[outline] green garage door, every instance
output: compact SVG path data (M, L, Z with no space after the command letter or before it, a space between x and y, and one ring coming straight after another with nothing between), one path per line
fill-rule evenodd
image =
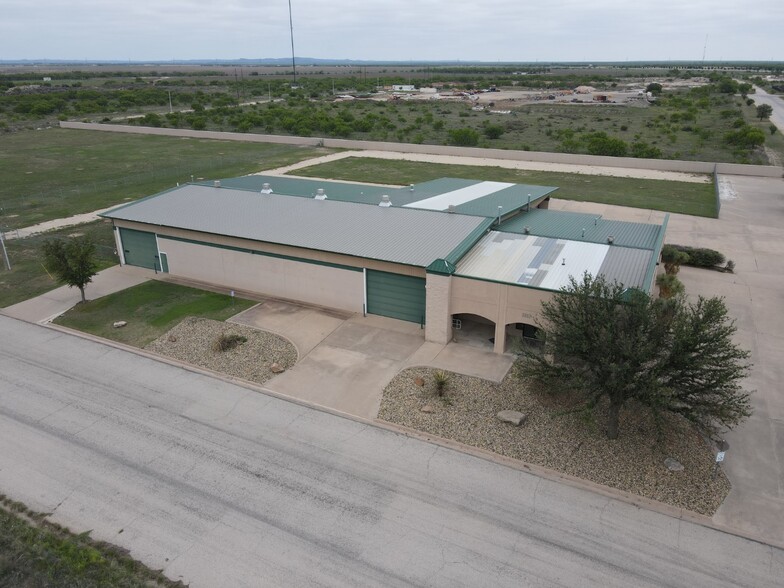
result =
M423 323L425 314L425 279L421 278L371 270L367 270L366 275L367 299L367 313L375 314L417 323Z
M151 269L161 270L155 234L146 232L123 228L120 228L120 235L126 264Z

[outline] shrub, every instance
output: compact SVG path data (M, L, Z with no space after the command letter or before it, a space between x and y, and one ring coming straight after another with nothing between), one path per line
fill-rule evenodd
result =
M231 350L248 341L247 338L243 336L235 334L227 334L223 333L215 341L213 345L213 349L218 352L223 352Z
M460 129L454 129L449 131L449 142L454 145L461 146L476 146L479 141L479 135L477 131L469 128L462 128Z
M674 275L668 274L660 274L656 279L656 284L659 288L659 297L666 299L672 298L681 295L685 290L684 284Z
M433 373L433 379L436 387L436 391L439 397L442 397L444 394L449 382L449 375L445 372L441 370L438 370Z
M724 264L726 259L724 255L718 251L707 248L695 248L687 246L677 245L671 245L666 247L671 247L678 251L682 252L688 255L688 260L682 262L683 265L687 265L695 267L703 267L710 268ZM662 252L664 256L665 247Z
M492 140L500 138L504 132L504 128L500 125L489 125L484 129L484 133L487 138Z

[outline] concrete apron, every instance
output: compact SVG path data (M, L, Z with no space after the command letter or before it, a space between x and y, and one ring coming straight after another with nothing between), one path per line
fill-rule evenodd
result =
M429 366L498 381L504 377L513 361L512 357L455 344L445 346L424 341L424 333L417 324L375 316L351 315L279 301L266 301L230 319L234 322L276 333L290 340L297 348L299 359L294 367L266 382L264 386L276 393L366 419L374 419L378 413L384 388L395 375L407 367Z

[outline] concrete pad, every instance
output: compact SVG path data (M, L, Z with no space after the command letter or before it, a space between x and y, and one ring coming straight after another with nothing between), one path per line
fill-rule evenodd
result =
M402 333L398 331L379 328L364 324L348 321L328 336L324 341L324 345L336 348L359 352L370 358L381 358L399 362L404 360L417 350L424 342L424 335L420 333Z
M26 301L4 308L1 312L9 316L30 322L41 323L49 322L82 301L79 289L62 286L49 292ZM94 276L92 282L86 286L85 291L88 300L100 298L107 295L142 283L154 277L154 271L135 267L118 265L103 270Z
M492 351L487 351L467 345L451 342L443 348L439 354L433 360L428 363L429 366L454 372L498 382L502 381L514 363L515 357L508 354L497 354Z
M336 329L343 324L350 314L324 309L299 305L276 300L268 300L241 313L228 320L278 334L290 340L297 349L300 359L306 355Z

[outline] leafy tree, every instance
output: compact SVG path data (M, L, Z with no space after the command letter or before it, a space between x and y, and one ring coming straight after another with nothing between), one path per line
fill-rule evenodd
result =
M58 281L71 287L76 287L80 290L82 302L86 301L84 287L92 281L92 277L97 274L97 264L95 259L96 249L94 242L88 237L74 237L67 240L57 239L50 239L45 241L42 246L42 250L44 257L44 263L48 270L53 273Z
M604 132L596 132L586 135L582 140L586 143L588 153L592 155L612 156L621 157L627 156L628 146L624 140L609 136Z
M646 88L646 92L650 92L653 95L657 96L661 94L663 89L662 84L653 82L648 84Z
M756 108L757 117L761 120L769 118L773 112L772 106L768 104L759 104Z
M760 129L746 125L743 125L735 131L730 132L725 135L725 140L731 144L743 148L751 149L764 144L765 140L764 132Z
M479 135L477 131L469 128L462 128L460 129L454 129L449 131L449 142L454 145L461 146L476 146L479 141Z
M607 435L612 440L618 438L620 410L628 401L635 401L650 408L658 421L664 413L676 413L691 421L702 431L712 435L724 427L732 428L751 414L749 395L740 388L739 381L749 372L748 352L740 349L731 341L736 328L728 318L725 305L720 298L700 299L691 305L682 297L654 300L647 293L585 274L581 282L571 278L569 285L542 304L543 351L525 350L524 354L527 360L522 367L523 378L552 392L577 392L584 397L586 411L606 401L608 410Z

